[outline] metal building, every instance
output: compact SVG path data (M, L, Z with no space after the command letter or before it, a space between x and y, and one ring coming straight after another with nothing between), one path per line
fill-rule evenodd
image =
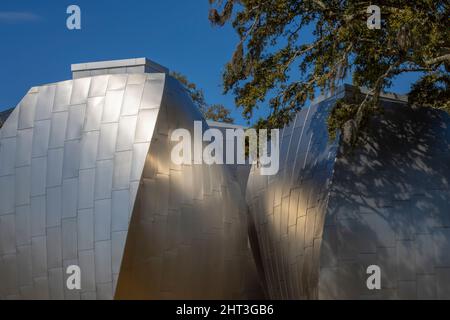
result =
M283 129L280 150L280 170L277 176L261 176L257 168L252 168L248 184L247 195L251 220L251 241L266 291L272 299L450 299L450 117L446 112L425 108L414 110L406 106L406 96L382 95L383 113L376 116L368 126L359 144L350 150L338 139L329 142L326 121L329 111L337 99L353 99L359 94L356 88L346 85L327 97L323 97L299 113L291 124ZM381 289L371 289L367 286L368 267L374 265L380 267Z
M72 65L74 80L65 81L31 88L3 125L0 138L0 299L126 299L203 298L240 299L257 295L258 282L247 239L246 207L237 182L225 166L175 165L170 161L171 143L169 139L171 130L182 127L192 130L193 120L203 120L179 83L167 74L166 69L146 59L132 59L116 61ZM81 268L81 290L68 290L66 269L71 264Z

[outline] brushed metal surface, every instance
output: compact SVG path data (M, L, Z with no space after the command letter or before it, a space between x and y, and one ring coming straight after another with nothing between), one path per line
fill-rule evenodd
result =
M170 131L181 126L192 128L192 120L202 120L180 83L163 73L102 75L60 82L32 88L7 119L0 132L0 299L29 299L198 298L243 298L260 295L254 263L248 245L246 229L246 206L236 181L224 166L181 167L170 165ZM66 286L66 268L70 265L81 266L81 290L68 290Z
M298 113L294 121L282 131L281 166L278 175L271 177L261 176L256 167L251 170L247 191L250 216L250 241L268 297L279 299L450 299L450 235L449 231L450 181L450 117L444 112L427 109L413 110L406 107L402 98L383 96L384 113L373 120L365 132L364 141L350 153L339 140L330 143L327 136L326 117L336 98L352 98L355 89L346 85L332 95ZM381 290L369 290L365 282L369 276L365 271L369 265L378 265L381 269Z

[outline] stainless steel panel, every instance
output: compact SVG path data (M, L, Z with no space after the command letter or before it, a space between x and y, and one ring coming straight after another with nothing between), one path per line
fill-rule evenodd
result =
M35 109L36 104L37 100L37 94L33 93L34 94L29 94L25 96L22 100L19 105L19 110L18 129L25 129L32 128L34 123Z
M64 154L63 175L63 179L73 178L78 176L78 174L80 163L80 158L81 144L79 140L73 140L71 141L66 141L64 147Z
M15 215L6 215L0 216L0 242L1 244L0 249L0 253L4 255L11 254L16 252L16 244L15 237L16 239L15 228Z
M95 275L95 261L94 250L87 250L78 252L79 258L79 265L81 270L83 270L83 275L81 279L81 288L82 292L95 292L96 288Z
M0 161L1 165L0 172L0 176L9 175L14 174L16 157L16 138L8 138L0 140Z
M89 132L84 132L81 143L81 153L80 166L80 170L84 169L88 169L95 168L96 165L97 153L99 146L99 139L100 133L97 131L93 131Z
M95 242L107 240L111 240L111 199L106 199L104 200L99 200L95 201L94 217L95 233L95 239L94 237Z
M33 276L34 278L47 275L47 259L46 236L40 236L38 237L32 237L32 256Z
M111 240L101 241L95 243L95 278L97 286L97 291L100 284L108 283L108 282L112 281L111 252Z
M56 112L61 111L65 111L67 110L70 103L72 88L73 84L72 81L66 81L62 82L59 82L57 85L54 104L54 107L53 111Z
M33 129L26 129L24 130L18 130L17 134L16 157L16 167L30 165L31 161L32 147L33 133Z
M87 170L80 170L79 174L78 193L78 208L81 209L94 208L94 200L95 180L96 178L95 173L96 169L89 169Z
M15 200L16 206L26 205L30 203L30 191L31 173L31 169L30 165L25 167L16 168L15 194Z
M95 179L95 199L107 199L111 198L111 194L113 178L113 173L114 167L113 160L106 160L102 161L98 161L97 163Z
M114 191L112 193L112 211L111 224L112 222L111 229L113 231L124 231L128 230L129 221L130 201L130 192L127 188L126 190Z
M91 82L89 93L89 97L104 97L106 93L106 88L107 90L109 76L107 75L102 75L100 76L92 77Z
M62 220L62 251L64 260L77 259L78 255L77 236L77 218L68 218Z
M48 228L46 230L47 236L46 234L47 257L47 266L49 269L61 267L63 259L62 256L62 230L60 226Z
M49 291L49 298L53 300L63 300L64 298L64 291L63 289L65 284L64 281L63 271L62 268L57 268L53 269L50 269L48 273Z
M19 286L23 287L32 285L32 268L31 245L31 241L30 244L26 246L20 246L16 249L18 250L17 255L17 271L19 282Z
M46 120L51 118L53 107L56 91L56 85L49 85L45 86L39 88L39 92L38 94L35 115L35 120Z
M138 116L127 116L122 118L121 116L119 124L117 141L116 146L116 151L123 151L132 150L133 146L137 120Z
M94 228L95 224L94 215L94 209L83 209L78 212L77 221L78 233L77 231L78 237L78 250L81 251L85 250L94 249Z
M32 237L42 236L46 234L46 196L39 196L37 197L31 197L31 233Z
M19 247L20 246L31 245L31 205L26 205L22 206L16 208L16 212L15 227L16 227L15 234L15 245Z
M82 131L84 125L86 108L86 104L81 104L79 105L74 105L69 108L69 115L66 134L66 140L80 139Z
M85 171L80 171L80 179L75 178L71 179L67 179L63 181L62 190L62 200L64 205L63 207L62 218L76 217L77 213L78 197L78 181L79 183L90 181L82 180L82 174L81 172L85 173ZM89 185L85 185L84 187L89 187ZM83 179L86 177L83 175Z
M43 120L41 121L36 121L34 125L34 129L32 134L33 138L32 151L32 157L42 157L47 155L47 151L49 147L49 142L50 130L51 120Z
M124 93L123 89L118 91L107 91L105 98L105 102L103 111L102 120L103 123L118 122L121 111L122 104L123 100Z
M108 85L107 90L121 90L125 88L127 81L128 76L124 74L122 75L113 75L109 77Z
M15 208L15 175L7 176L0 177L0 215L8 214L9 213L13 213Z
M57 149L52 149L48 150L47 167L52 169L47 171L47 177L46 179L47 187L53 187L61 185L62 183L63 162L64 156L64 148L59 148Z
M57 148L64 147L68 118L68 112L59 112L57 113L53 113L52 116L49 147L52 148Z
M116 145L118 129L118 123L111 123L107 124L103 124L101 127L99 145L97 160L113 159L114 154Z
M155 126L157 119L159 111L158 109L153 109L149 110L142 110L140 111L136 127L135 143L139 143L146 142L150 142L153 134L153 130Z
M144 89L144 84L138 85L133 85L129 84L126 88L124 95L122 108L121 113L122 116L126 116L137 115L141 101Z
M131 151L125 151L123 152L119 152L115 153L114 162L114 166L113 187L115 189L129 189L132 160L133 152Z
M62 210L62 186L47 188L46 208L47 212L46 217L46 226L49 227L61 226Z
M73 81L73 84L71 97L70 104L72 105L76 105L85 104L87 101L87 99L90 87L91 78L84 78L82 79L77 79Z
M88 99L87 106L86 117L86 121L84 129L86 131L100 130L100 126L103 112L103 108L105 100L104 96L99 96L101 97L90 98Z

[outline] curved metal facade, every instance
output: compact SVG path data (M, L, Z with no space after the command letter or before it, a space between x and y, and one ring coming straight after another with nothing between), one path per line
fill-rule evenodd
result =
M270 299L450 299L450 165L450 117L444 112L429 109L411 110L397 101L384 100L384 114L373 120L361 146L348 153L338 141L329 145L325 118L336 98L351 98L352 92L346 86L334 96L301 111L291 125L284 129L282 136L280 162L282 166L278 176L266 177L259 175L257 168L252 168L247 189L247 197L254 230L251 240L261 266L260 272ZM378 265L381 271L381 290L368 290L366 283L369 276L366 271L369 265Z
M7 120L0 132L0 298L21 299L202 298L244 298L251 293L252 263L247 244L245 207L237 184L224 167L171 166L168 138L172 130L181 126L192 127L192 120L201 118L179 84L164 73L106 75L83 78L32 88ZM70 265L78 265L81 269L81 290L67 290L65 268Z

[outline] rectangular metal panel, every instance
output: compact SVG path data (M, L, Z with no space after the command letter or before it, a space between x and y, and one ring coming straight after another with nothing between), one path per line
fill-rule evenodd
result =
M52 114L52 118L50 134L50 138L49 147L52 148L56 148L63 147L65 139L68 119L68 112L57 112L59 113L54 113Z
M64 149L59 147L58 149L52 149L48 150L47 168L50 168L47 172L47 187L51 187L58 186L62 184L62 175L63 167Z
M92 78L84 78L82 79L77 79L73 81L73 87L72 91L70 104L73 105L81 104L85 104L87 99L90 87L91 79Z
M139 181L141 178L145 162L149 151L150 143L137 143L133 145L133 155L131 171L130 177L130 181Z
M8 214L9 213L13 213L15 208L15 175L6 176L0 177L0 215Z
M93 209L85 209L79 211L77 217L78 239L78 249L79 251L91 249L94 249L94 213Z
M137 116L127 116L125 117L121 117L120 119L116 147L116 151L123 151L132 150L134 139L136 127L137 120Z
M143 93L144 88L144 84L140 85L127 85L124 95L124 99L121 114L122 116L127 115L135 115L138 113Z
M111 241L110 240L106 241L95 242L95 275L96 283L99 284L105 283L112 282L111 263Z
M10 138L0 140L0 176L11 175L15 173L16 159L16 137Z
M30 204L25 206L21 206L16 208L16 221L15 225L16 229L15 234L16 239L15 240L17 246L31 245L31 208Z
M106 199L104 200L99 200L95 201L94 220L95 218L95 241L107 240L111 239L111 199Z
M112 159L115 151L117 135L118 131L118 123L111 123L107 124L104 124L101 126L99 146L98 155L97 159L99 160Z
M102 117L102 123L118 122L121 111L122 104L124 92L123 90L118 90L120 91L109 91L106 93L105 100L105 104Z
M50 269L48 273L49 289L49 293L50 299L55 300L63 300L64 298L64 291L63 289L65 284L64 281L63 269L61 268L53 268L55 269Z
M112 247L112 270L113 274L118 274L120 271L121 264L125 246L127 236L127 232L125 231L121 231L123 232L114 232L113 231L111 240L112 239L111 243Z
M107 88L109 75L102 75L100 76L92 77L91 82L89 93L89 97L98 97L98 96L102 97L106 94L106 90Z
M33 93L34 94L27 94L22 100L19 105L20 111L19 110L18 130L23 129L32 128L34 124L35 108L35 107L37 100L37 94Z
M111 194L113 175L113 160L107 160L103 161L98 161L97 166L95 178L95 199L104 199L111 198Z
M141 105L141 109L148 109L159 108L161 103L163 88L164 90L164 80L165 74L152 74L146 81L143 95Z
M32 285L32 267L31 244L31 238L30 241L30 245L24 246L19 246L17 253L17 270L19 282L19 286L28 286Z
M15 200L16 206L26 205L30 203L30 193L31 173L31 169L30 165L25 167L21 167L16 169L16 177L15 175L16 180L15 187ZM7 186L10 188L13 186Z
M131 168L132 155L133 155L132 151L126 151L122 152L116 152L114 159L114 166L113 189L122 189L129 188Z
M63 207L62 218L76 217L77 213L78 197L78 178L74 178L70 179L63 180L62 191L62 199L64 205Z
M39 90L36 107L35 114L35 121L50 119L52 111L55 98L56 90L56 85L50 85L48 86L43 86L39 88Z
M53 112L63 111L67 110L70 103L72 88L72 81L66 81L62 82L59 82L57 85L55 99Z
M130 198L130 193L128 189L125 190L115 191L112 192L112 231L124 231L128 229L129 221L128 216L129 218Z
M66 134L66 140L80 139L85 119L86 104L76 105L70 106L69 111L69 115Z
M46 187L47 165L47 160L46 156L41 158L36 158L32 159L31 166L31 196L45 195L46 191L45 189Z
M145 142L150 142L152 137L155 126L159 111L159 109L152 109L148 110L142 110L140 111L136 128L135 143Z
M79 175L78 201L78 209L94 208L94 200L95 176L95 169L88 169L86 170L80 170Z
M71 259L76 259L78 251L77 242L77 219L75 218L62 219L62 246L63 258L64 260Z
M46 223L46 196L40 196L31 198L31 234L33 237L45 235Z
M27 129L23 130L18 130L17 135L16 157L15 164L17 167L22 166L30 165L31 161L32 144L33 136L33 129Z
M108 86L107 90L121 90L125 88L127 80L127 75L111 75L109 79Z
M60 186L58 187L48 188L47 190L46 207L47 211L46 218L46 226L49 227L61 226L62 210L62 187Z
M47 250L47 260L48 268L58 268L62 266L62 240L61 242L62 236L62 232L61 227L57 227L47 228L46 242Z
M16 238L15 229L15 215L11 214L12 215L6 215L0 216L0 254L12 254L16 252L16 245L15 236Z
M46 240L46 236L41 236L32 238L32 253L33 277L46 276L47 274L47 255Z
M79 251L79 266L83 273L81 280L81 288L82 292L95 291L95 259L94 250L88 250L84 251Z
M79 140L75 140L71 141L66 141L64 148L64 156L63 175L64 180L68 178L78 177L78 174L80 162L80 155L81 145Z
M96 164L97 155L99 140L99 131L92 131L88 132L84 132L81 143L81 150L80 169L86 169L95 168Z
M104 102L105 101L104 96L100 96L102 97L89 98L87 103L86 118L86 123L84 129L86 131L100 130L100 126L103 112Z
M34 126L33 137L32 153L32 157L41 157L46 155L47 153L49 142L50 130L51 120L44 120L40 121L36 121Z

